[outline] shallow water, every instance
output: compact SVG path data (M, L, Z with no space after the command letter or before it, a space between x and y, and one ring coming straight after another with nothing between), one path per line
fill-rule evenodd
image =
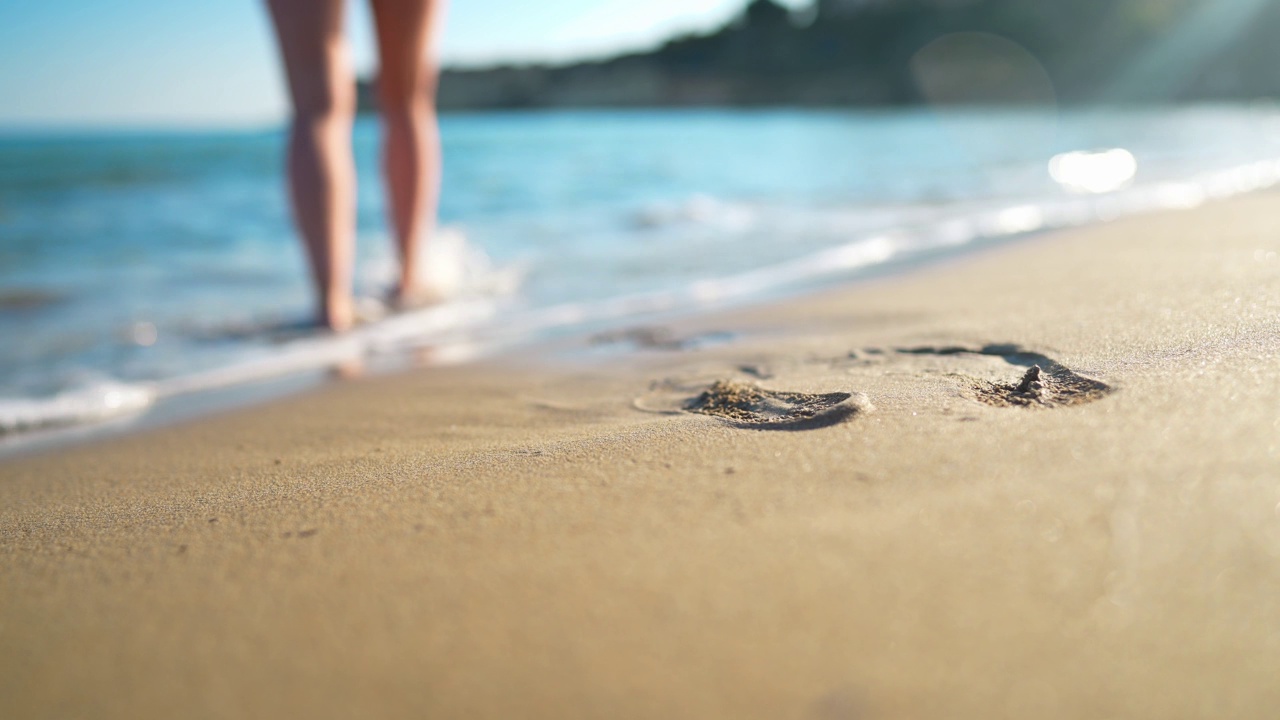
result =
M518 113L447 117L442 124L446 161L441 221L454 229L433 242L427 268L453 299L442 307L383 321L341 340L299 334L309 303L303 260L290 226L280 172L283 137L279 131L8 135L0 143L0 432L95 420L141 411L159 398L222 387L430 345L441 359L464 359L485 347L586 328L624 325L645 315L748 300L962 252L1021 233L1098 221L1133 212L1186 205L1270 185L1280 174L1280 115L1267 107L1206 107L1168 110L818 112L802 111L735 112L695 111ZM378 126L362 119L354 135L360 173L357 292L369 298L384 295L394 273L377 168ZM1103 175L1091 192L1049 166L1056 154L1123 147L1123 156L1089 156L1053 166Z

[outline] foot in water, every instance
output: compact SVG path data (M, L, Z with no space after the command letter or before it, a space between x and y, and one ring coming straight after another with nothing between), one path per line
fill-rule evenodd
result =
M402 284L390 291L387 302L389 307L395 311L403 311L419 309L443 303L446 299L445 294L438 289L427 284L419 283Z
M336 333L344 332L351 329L356 324L356 316L353 298L349 295L341 297L328 298L321 306L317 320L319 326L326 328Z
M389 314L422 309L444 303L448 296L436 288L423 283L406 289L402 285L392 289L383 301L367 297L362 298L348 297L331 299L321 305L315 320L316 326L338 333L346 332L358 325L382 319Z

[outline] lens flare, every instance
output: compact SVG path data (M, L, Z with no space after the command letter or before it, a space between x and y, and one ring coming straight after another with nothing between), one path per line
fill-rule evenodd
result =
M1131 183L1137 173L1137 161L1132 153L1122 147L1103 151L1079 151L1063 153L1055 156L1049 161L1049 175L1069 192L1088 194L1100 194L1122 189Z

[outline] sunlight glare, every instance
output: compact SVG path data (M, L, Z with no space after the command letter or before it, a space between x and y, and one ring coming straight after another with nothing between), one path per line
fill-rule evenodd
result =
M1049 173L1053 179L1070 192L1100 194L1122 189L1130 184L1137 172L1137 161L1132 153L1122 148L1093 152L1079 151L1063 153L1055 156L1049 161Z

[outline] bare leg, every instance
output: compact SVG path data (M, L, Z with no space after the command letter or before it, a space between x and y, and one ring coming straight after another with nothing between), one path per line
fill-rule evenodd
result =
M354 76L343 31L343 0L267 0L273 19L286 72L293 109L288 156L291 196L295 219L308 254L316 288L320 322L337 331L348 329L353 322L352 277L355 212L355 191L351 136L355 105Z
M398 292L400 301L411 301L430 292L416 275L420 246L435 224L441 173L440 143L434 100L437 73L430 47L444 0L371 0L379 47L378 97L385 128L384 165L392 222L401 259L401 274Z

